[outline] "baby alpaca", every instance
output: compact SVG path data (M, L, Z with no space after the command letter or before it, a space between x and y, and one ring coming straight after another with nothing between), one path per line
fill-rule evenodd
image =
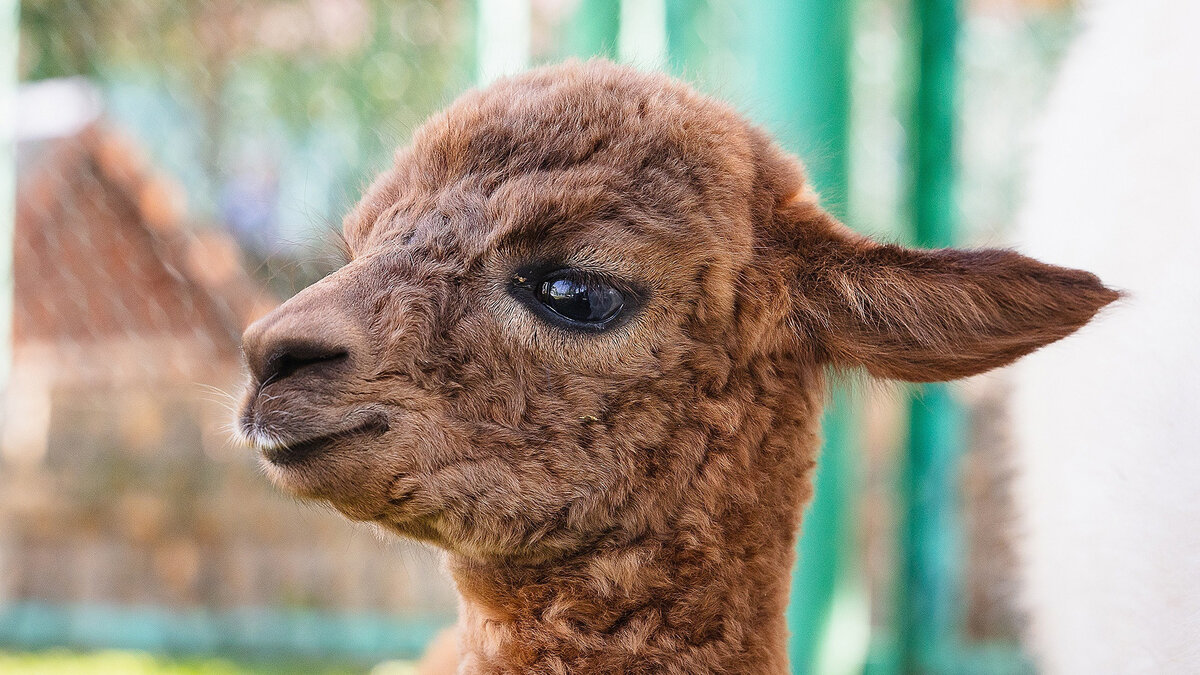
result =
M270 478L295 495L328 503L349 517L444 548L461 596L461 673L786 672L784 607L801 509L810 497L828 368L863 368L873 376L916 381L948 380L993 369L1073 332L1117 296L1089 273L1046 265L1008 251L921 251L874 243L846 229L819 207L797 162L729 108L664 77L594 61L541 69L468 94L425 124L343 223L351 261L247 329L243 342L251 378L240 423L244 436L261 450Z

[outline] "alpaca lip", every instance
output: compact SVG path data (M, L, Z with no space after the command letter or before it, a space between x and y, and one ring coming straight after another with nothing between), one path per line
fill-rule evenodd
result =
M381 418L372 418L349 428L297 441L291 441L277 445L262 447L260 451L265 459L273 465L282 466L299 463L318 454L333 443L368 436L378 436L388 431L388 424Z

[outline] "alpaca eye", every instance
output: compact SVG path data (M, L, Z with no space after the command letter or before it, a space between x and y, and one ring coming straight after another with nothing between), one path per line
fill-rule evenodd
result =
M567 271L555 274L544 279L537 290L537 300L554 313L575 322L599 326L607 323L621 311L625 304L625 299L620 291L609 284L593 279L589 279L576 272Z

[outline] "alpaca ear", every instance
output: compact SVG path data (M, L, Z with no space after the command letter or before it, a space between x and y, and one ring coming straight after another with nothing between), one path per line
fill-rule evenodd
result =
M807 242L800 255L796 318L798 328L816 343L819 358L838 367L862 367L876 377L922 382L952 380L996 368L1068 335L1087 323L1098 311L1121 295L1107 288L1092 273L1049 265L1007 250L918 250L868 241L835 223L827 223L821 236Z

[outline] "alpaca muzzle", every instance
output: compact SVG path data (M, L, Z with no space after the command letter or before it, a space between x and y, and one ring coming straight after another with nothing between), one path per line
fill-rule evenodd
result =
M340 294L336 280L328 280L310 287L249 327L243 335L243 351L250 377L238 425L245 440L261 452L269 462L280 464L298 461L316 454L332 442L362 433L386 431L386 421L381 416L369 414L347 415L342 413L344 392L357 378L357 371L368 361L363 335L345 310L347 304Z

